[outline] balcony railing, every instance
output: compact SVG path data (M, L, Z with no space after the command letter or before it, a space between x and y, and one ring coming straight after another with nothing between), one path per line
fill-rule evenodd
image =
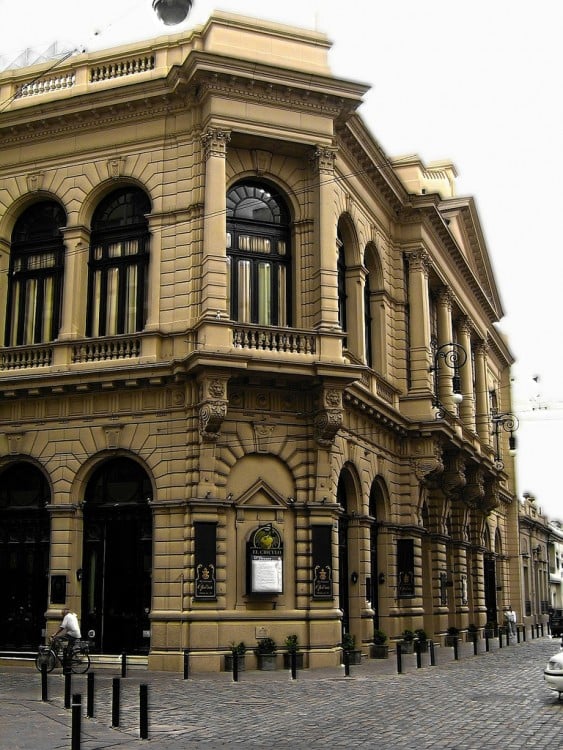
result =
M140 356L141 352L141 339L138 337L129 337L105 339L98 339L90 341L83 341L78 344L72 346L72 363L97 362L111 360L118 360L135 358Z
M245 326L236 325L233 329L233 344L235 348L298 354L316 354L316 335L308 332L291 329L279 329L267 327Z
M0 370L4 371L46 367L51 366L53 361L53 346L39 345L41 346L20 347L8 348L0 350Z

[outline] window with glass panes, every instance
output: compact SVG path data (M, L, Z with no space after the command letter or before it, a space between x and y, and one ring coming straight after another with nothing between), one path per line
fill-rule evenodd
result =
M230 315L232 319L242 323L277 326L291 325L290 299L290 244L289 217L283 198L271 187L259 182L246 181L234 185L227 194L227 251L229 275L228 287Z
M143 329L146 319L147 297L147 276L149 257L149 236L147 216L151 209L150 200L141 189L126 187L113 192L100 203L93 216L89 266L89 282L87 335L94 337L134 333Z
M42 201L27 208L16 222L12 235L9 276L5 338L5 346L29 345L48 342L56 339L60 326L61 302L64 260L64 248L62 230L66 224L66 215L61 206L53 201Z

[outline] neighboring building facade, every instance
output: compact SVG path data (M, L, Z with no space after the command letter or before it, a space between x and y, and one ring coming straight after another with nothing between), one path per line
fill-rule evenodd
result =
M550 609L563 609L563 526L560 521L549 521L549 528L550 536L548 546L549 570L549 605Z
M547 623L552 596L551 571L551 558L554 553L553 548L552 530L546 517L542 513L534 497L525 492L524 500L520 505L520 552L522 560L522 597L523 607L522 614L518 613L519 620L526 624L536 624Z
M366 86L333 77L327 65L328 40L321 34L219 13L189 33L67 59L47 71L42 66L0 74L0 283L2 346L0 350L0 570L4 618L0 626L0 650L33 648L45 627L52 633L64 603L75 609L99 652L147 654L150 668L181 670L183 649L191 650L193 669L218 670L230 643L272 636L278 644L295 632L310 667L337 664L343 632L351 632L367 653L375 626L397 639L404 629L422 627L438 640L448 627L499 621L509 604L517 608L521 591L514 468L505 431L493 437L492 416L510 412L510 352L494 324L504 315L473 199L456 197L452 164L423 165L416 156L390 161L357 114Z

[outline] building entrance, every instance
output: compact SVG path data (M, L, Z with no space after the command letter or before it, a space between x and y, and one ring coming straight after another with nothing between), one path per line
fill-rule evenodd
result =
M141 467L131 459L120 458L108 461L95 472L87 487L84 509L84 541L83 564L82 633L92 640L96 651L104 653L118 653L139 654L148 653L150 646L150 625L152 553L152 518L149 504L151 489L149 478Z
M48 599L49 549L50 521L46 507L50 499L50 491L46 480L38 469L28 463L19 463L4 470L0 475L0 580L2 584L3 611L0 620L0 650L36 650L42 639L42 632L45 627L45 614Z

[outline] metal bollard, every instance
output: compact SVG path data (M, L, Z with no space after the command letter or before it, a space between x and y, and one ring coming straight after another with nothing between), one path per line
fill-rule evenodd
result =
M417 668L421 668L422 664L421 649L421 645L419 641L415 641L415 643L416 663Z
M47 665L45 662L41 664L41 692L42 698L40 699L44 702L48 702L48 680Z
M292 680L295 680L297 677L297 653L293 650L290 655L291 677Z
M185 648L183 655L183 679L185 680L189 678L189 650Z
M503 629L499 627L498 632L499 648L502 649L503 645L502 630Z
M127 674L127 656L125 652L123 652L121 656L121 676L122 678L126 678Z
M344 669L344 673L346 677L350 676L350 654L348 650L344 649L343 655Z
M506 646L508 647L510 644L510 629L508 626L506 629Z
M70 672L64 674L64 709L71 709L71 684L72 676Z
M454 636L453 641L453 645L454 659L456 662L459 658L458 643L458 637Z
M233 680L234 682L238 682L239 665L238 654L234 653L233 656L232 665L232 672Z
M519 645L520 641L520 628L517 624L516 629L517 642Z
M396 647L397 671L398 675L402 673L402 659L401 644L397 642Z
M118 727L120 720L120 678L117 677L112 679L112 718L111 727Z
M72 697L72 706L71 729L71 750L80 750L81 736L81 694L74 694Z
M527 626L523 625L522 630L523 642L526 642L526 627Z
M478 655L478 639L476 636L473 640L473 650L474 656Z
M87 674L87 700L86 715L89 719L94 717L94 673L92 672Z
M435 645L433 640L430 640L429 647L430 645L430 666L434 666L436 665L435 656Z
M489 636L487 633L485 636L485 648L486 652L489 652L490 650Z
M148 688L147 684L140 684L140 739L148 739Z
M544 637L544 625L542 622L540 625L541 636Z

